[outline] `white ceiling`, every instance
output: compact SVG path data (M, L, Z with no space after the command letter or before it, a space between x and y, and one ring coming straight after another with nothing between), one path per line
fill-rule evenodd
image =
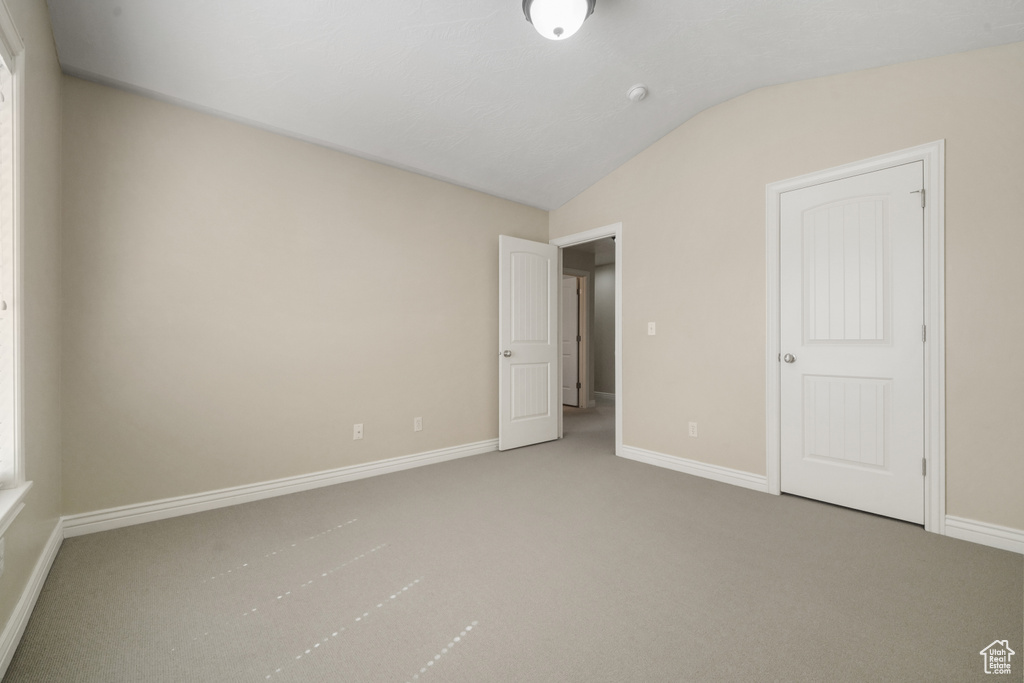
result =
M555 209L695 114L758 87L1024 40L1024 0L597 0L596 10L576 36L556 43L543 38L525 21L519 0L48 0L60 59L64 72L176 102L544 209ZM629 87L640 81L651 89L647 99L634 105L625 97Z

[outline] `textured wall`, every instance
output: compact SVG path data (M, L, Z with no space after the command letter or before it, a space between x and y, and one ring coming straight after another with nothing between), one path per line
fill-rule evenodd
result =
M43 0L5 0L25 45L24 150L22 276L24 427L23 440L27 478L34 482L24 509L6 533L5 571L0 581L0 625L6 624L60 516L60 407L59 384L60 336L60 253L59 249L60 143L60 96L61 76L51 35L46 5Z
M65 76L64 95L64 512L70 514L291 476L490 439L497 437L497 234L547 241L547 216L545 212L136 95ZM352 424L364 423L365 439L352 441ZM423 432L412 432L413 417L423 416Z
M1024 125L1024 42L1006 46L758 90L710 109L689 121L551 215L551 238L621 221L624 232L623 272L624 444L756 473L765 473L765 184L940 139L946 142L947 513L1024 530L1024 458L1020 458L1024 434L1024 355L1018 350L1024 334L1024 317L1019 314L1024 271L1018 263L1024 251ZM688 420L700 422L700 439L685 439L678 426ZM646 337L646 321L658 322L658 336Z

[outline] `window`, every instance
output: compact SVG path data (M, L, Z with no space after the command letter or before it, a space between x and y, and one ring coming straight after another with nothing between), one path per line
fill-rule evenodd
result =
M19 192L21 173L20 159L21 81L24 47L5 4L0 2L0 115L0 538L25 504L23 500L32 484L25 480L22 449L20 444L19 305Z
M15 354L15 313L18 302L15 297L14 208L14 185L13 82L12 74L5 63L0 63L0 483L5 487L16 486L21 483L21 469L16 447Z

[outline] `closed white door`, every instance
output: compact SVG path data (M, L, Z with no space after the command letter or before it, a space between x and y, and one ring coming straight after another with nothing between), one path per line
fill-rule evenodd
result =
M781 490L914 523L924 523L924 470L923 210L922 205L923 163L916 162L785 193L781 198L780 266L781 416Z
M512 237L499 236L499 450L506 450L558 438L559 385L558 368L561 335L558 324L559 264L557 247Z
M562 401L563 405L579 407L579 401L579 282L577 277L563 275L562 282Z

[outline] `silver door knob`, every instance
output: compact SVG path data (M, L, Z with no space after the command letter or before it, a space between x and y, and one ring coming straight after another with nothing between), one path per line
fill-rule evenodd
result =
M783 360L787 363L791 363L795 362L796 358L791 354L787 353L783 358Z
M504 350L502 354L503 356L507 358L512 356L512 354L511 350Z

